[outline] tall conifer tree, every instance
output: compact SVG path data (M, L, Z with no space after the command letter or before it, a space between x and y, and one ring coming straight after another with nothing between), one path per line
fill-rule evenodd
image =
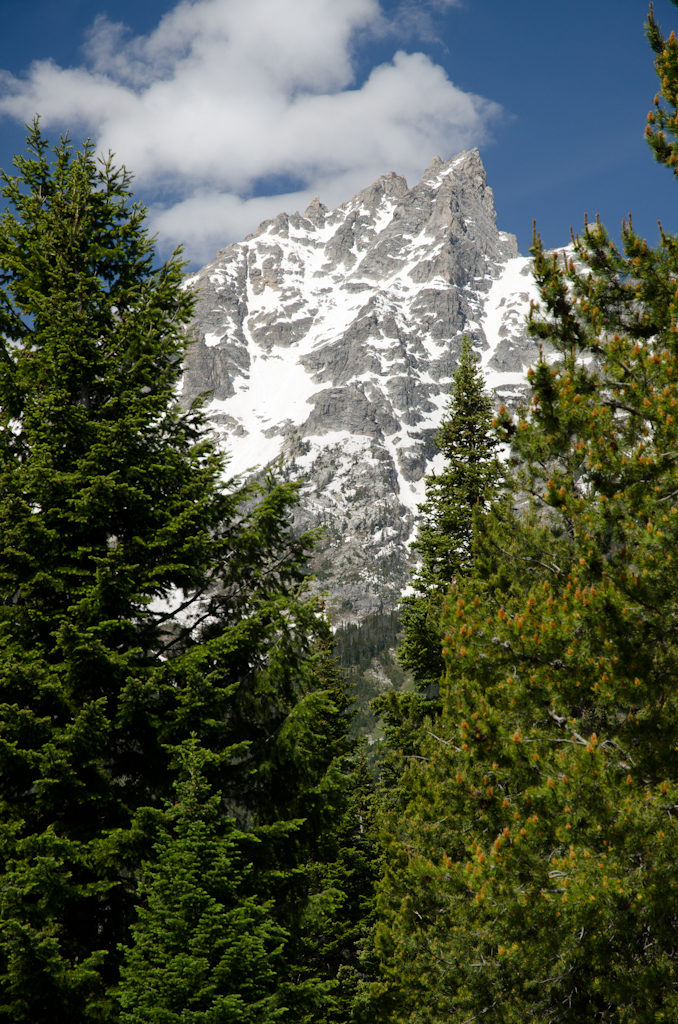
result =
M426 500L419 510L423 518L413 548L421 554L422 563L410 582L416 594L403 600L403 637L399 651L399 660L423 684L437 683L444 669L441 651L440 614L442 599L455 579L470 572L473 565L473 513L483 513L497 495L500 481L500 469L496 453L497 441L491 430L492 404L486 392L483 374L468 336L464 336L446 411L436 437L436 443L445 460L443 470L426 476Z
M543 306L533 313L532 330L559 353L555 364L540 363L530 374L535 399L514 418L500 410L499 435L511 441L518 465L512 503L494 509L479 532L474 576L455 583L443 615L447 676L442 715L422 744L421 759L408 770L409 805L389 830L378 939L385 979L377 1004L383 1019L394 1021L556 1021L645 1022L675 1019L678 1012L677 825L678 776L674 752L678 738L678 612L675 583L678 554L678 240L664 233L654 249L625 224L621 251L599 224L588 225L570 253L547 255L537 238L533 252ZM658 126L674 135L678 47L649 22L665 102L673 109ZM654 151L673 167L665 134ZM659 119L651 114L650 139Z
M182 773L176 784L176 801L163 812L139 811L137 818L143 831L149 813L158 832L152 860L145 864L139 893L141 903L138 920L132 927L133 943L127 950L117 997L122 1007L121 1024L272 1024L286 1011L276 997L275 984L286 934L273 919L271 903L263 904L247 890L252 867L247 854L259 837L238 830L233 819L223 817L220 794L211 795L205 772L218 758L199 746L195 736L176 749L176 766Z
M311 538L292 536L288 517L298 489L269 475L261 486L222 485L225 463L206 433L200 408L181 411L176 396L194 297L182 288L178 254L157 270L141 207L131 203L129 174L97 161L89 144L76 154L65 140L51 152L36 125L30 132L28 156L16 158L17 176L3 176L6 208L0 221L0 869L0 1020L16 1023L105 1021L116 1013L108 990L117 980L120 951L134 917L139 858L150 858L152 836L130 827L138 807L162 807L172 785L169 750L195 732L205 747L219 753L241 743L239 756L222 758L214 781L230 814L245 828L304 817L293 840L289 830L259 844L255 867L262 899L298 907L309 901L309 870L321 853L322 832L344 811L346 777L333 764L345 748L345 708L316 675L311 650L328 626L303 594L304 560ZM286 964L281 977L295 979L293 964Z
M420 508L423 519L414 548L422 553L422 564L411 580L415 593L402 600L402 636L397 659L414 674L415 692L399 693L390 691L374 700L371 706L385 724L386 741L380 753L380 774L384 791L390 790L389 801L395 810L408 795L398 786L402 767L409 759L419 756L418 746L421 739L423 718L438 712L438 685L444 672L441 614L444 599L453 581L472 572L474 557L474 518L485 515L499 493L501 473L496 454L497 440L491 431L492 409L489 397L485 392L483 375L469 338L464 336L446 411L436 437L436 442L445 460L442 471L426 477L426 501Z

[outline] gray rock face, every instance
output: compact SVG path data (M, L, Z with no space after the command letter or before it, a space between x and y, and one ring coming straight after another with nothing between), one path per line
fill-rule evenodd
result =
M303 501L296 518L299 527L324 525L326 537L313 563L320 589L328 589L335 621L395 607L414 561L408 546L416 529L417 507L424 497L424 475L437 464L433 439L444 409L463 334L470 334L497 399L512 405L526 389L525 370L539 355L525 331L525 315L535 294L529 261L519 256L514 236L497 230L493 198L478 151L472 149L447 162L435 158L415 188L391 172L330 212L317 197L304 212L263 222L255 234L218 252L214 260L184 283L198 292L198 303L181 396L185 402L208 390L208 413L231 457L232 473L247 473L284 455L288 474L304 478Z

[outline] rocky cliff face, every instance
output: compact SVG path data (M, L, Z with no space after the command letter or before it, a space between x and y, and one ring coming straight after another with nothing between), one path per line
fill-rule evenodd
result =
M523 326L533 289L529 261L518 254L514 237L497 230L493 198L478 152L473 149L445 162L436 157L414 188L392 172L330 212L316 198L302 215L281 213L242 242L229 245L185 285L198 289L198 305L183 383L183 401L209 390L208 414L231 456L231 473L246 473L284 456L288 473L305 479L298 526L326 526L325 539L313 565L320 589L328 589L334 620L349 619L396 606L414 560L408 547L416 528L417 505L424 499L424 475L436 465L435 432L440 421L464 333L471 335L497 399L513 405L525 388L525 371L538 355Z

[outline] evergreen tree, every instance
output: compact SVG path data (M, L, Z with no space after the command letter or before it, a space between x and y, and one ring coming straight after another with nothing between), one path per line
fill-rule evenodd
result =
M666 39L654 17L653 7L651 3L646 30L650 45L656 54L655 69L661 85L660 92L655 96L654 108L648 115L646 129L646 138L657 160L673 170L674 175L678 177L678 41L673 30ZM670 0L677 6L675 0Z
M148 814L159 829L152 860L144 866L139 892L141 902L138 921L132 926L133 945L126 949L121 983L117 995L122 1008L122 1024L267 1024L280 1018L285 1009L279 1005L274 988L286 934L272 918L272 904L262 904L247 892L247 881L253 870L246 856L257 837L237 830L233 820L222 816L220 794L210 795L204 769L218 759L192 739L178 748L175 759L183 777L175 784L177 801L162 814L146 809L136 814L143 832Z
M313 1016L290 1015L291 1020L315 1021L319 1024L346 1024L355 1020L361 1004L360 983L373 969L374 888L377 877L377 843L374 784L363 748L359 747L345 768L351 781L350 797L345 806L344 813L327 838L333 849L326 850L324 861L317 864L311 879L316 884L311 888L308 909L313 915L305 934L306 957L303 962L310 977L327 982L323 997Z
M277 841L261 844L262 857L254 860L262 877L258 887L281 907L277 917L289 933L284 968L279 974L277 984L279 997L288 1009L288 1019L296 1024L346 1019L331 1016L337 1004L337 971L341 961L333 954L334 944L344 930L341 922L346 898L342 883L340 834L350 798L351 783L349 761L353 744L347 737L351 718L350 699L332 653L333 641L328 628L315 641L307 665L307 692L284 721L270 761L257 770L258 783L273 800L269 809L263 806L252 820L258 825L271 826L282 820L296 820L298 828L290 838L282 831Z
M442 711L402 782L410 788L409 804L388 829L378 940L384 979L373 997L377 1018L394 1021L556 1021L645 1022L678 1019L678 973L675 860L678 852L676 744L678 740L678 609L674 584L678 554L678 327L678 240L664 233L654 249L625 224L621 251L598 223L588 225L570 253L547 255L537 238L533 251L543 305L532 317L532 332L555 347L559 359L532 370L533 403L514 419L500 409L498 432L514 449L513 495L480 523L473 576L456 580L443 613L447 675ZM666 101L675 109L678 48L649 21ZM672 166L671 152L659 144L654 150Z
M89 147L74 156L66 141L55 150L53 164L36 125L29 135L29 156L17 158L18 177L4 176L2 193L8 203L0 222L0 408L0 588L1 780L0 1015L7 1020L76 1020L107 1013L101 982L130 912L129 889L108 870L102 844L105 831L129 822L129 808L149 795L160 782L149 717L151 669L169 640L160 617L148 609L152 600L201 588L214 563L210 535L218 461L208 445L198 442L199 417L179 414L173 398L192 300L179 289L181 266L176 258L154 273L151 244L142 227L143 211L129 205L129 176L106 163L97 167Z
M371 769L362 742L354 754L351 767L351 797L339 836L341 854L337 859L343 874L342 883L346 898L341 917L341 945L337 944L337 952L342 955L337 971L340 1015L334 1019L355 1022L370 1021L371 1009L363 997L367 980L375 977L379 967L374 954L375 892L379 871L378 801Z
M425 717L437 714L439 683L445 668L442 652L444 631L440 617L445 596L454 581L472 572L474 561L474 535L479 517L483 517L497 498L502 478L496 452L498 442L491 430L492 406L484 387L483 375L469 338L464 336L447 409L436 437L437 444L445 459L443 471L426 477L426 501L420 508L424 519L413 547L422 553L422 564L411 580L415 593L402 600L402 637L398 652L398 661L414 674L416 692L397 693L392 690L373 701L371 706L385 723L386 741L380 753L380 771L383 794L395 817L408 799L407 787L402 788L400 778L403 766L421 755L419 748Z
M342 700L317 677L312 649L329 627L304 593L305 556L312 538L292 536L288 517L299 488L268 475L261 485L223 485L224 461L207 435L199 406L183 412L175 400L194 297L182 288L179 255L153 270L153 245L144 230L144 210L132 204L127 173L95 160L89 144L76 154L65 139L52 153L35 125L29 135L29 155L16 159L17 175L3 177L7 206L0 221L0 687L0 1020L41 1022L104 1021L117 1012L107 991L117 981L120 952L135 914L137 866L151 855L152 836L130 826L138 807L161 807L171 793L170 749L195 732L204 747L220 754L239 744L239 755L221 758L213 781L242 830L304 818L297 832L271 830L252 854L261 903L273 898L295 945L307 923L300 912L328 828L344 814L349 778L335 763L347 746ZM284 962L281 976L295 989L294 962ZM306 978L304 991L312 1004L316 979Z
M470 572L473 564L473 512L484 512L498 492L500 481L500 469L496 455L497 441L491 430L492 404L485 391L482 372L468 336L464 336L447 408L436 437L437 446L446 460L442 473L426 476L426 500L420 508L423 520L413 547L422 555L422 563L410 582L416 593L402 602L403 637L399 651L399 660L423 686L437 683L445 668L441 654L440 610L442 599L455 579Z
M491 429L493 412L490 398L486 392L483 373L468 336L464 336L446 411L436 436L436 443L445 458L444 468L439 474L433 473L426 477L426 502L419 508L424 518L413 547L422 554L422 565L415 575L413 584L418 591L445 594L453 580L470 572L473 564L473 532L472 513L477 508L485 510L497 491L500 471L496 456L497 440Z

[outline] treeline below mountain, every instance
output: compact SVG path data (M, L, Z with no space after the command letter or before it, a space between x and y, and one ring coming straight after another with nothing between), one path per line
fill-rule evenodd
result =
M411 673L398 663L397 654L401 633L400 615L396 612L378 612L366 616L360 623L349 623L341 625L335 632L335 654L346 680L354 714L350 730L351 736L366 739L370 747L382 740L384 735L377 716L371 706L373 700L390 689L400 692L415 689ZM371 765L375 765L376 752L368 749L367 755Z

